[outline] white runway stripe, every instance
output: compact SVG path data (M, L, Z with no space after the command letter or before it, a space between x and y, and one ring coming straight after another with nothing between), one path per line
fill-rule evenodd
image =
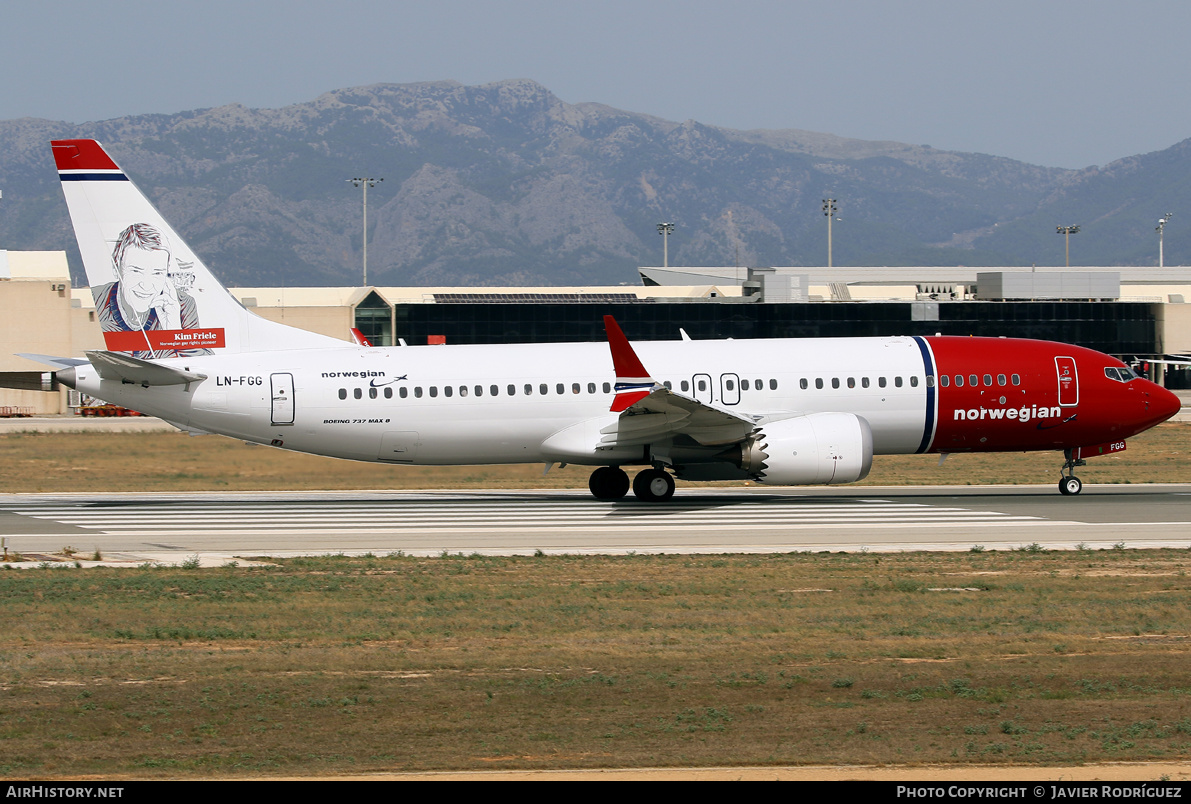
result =
M112 534L165 536L170 533L287 531L297 533L339 532L372 533L422 531L444 532L479 531L498 533L520 530L607 528L618 524L657 530L687 529L696 530L838 528L856 527L885 528L950 526L958 524L996 524L1039 523L1041 518L959 508L871 499L832 502L781 499L723 503L714 499L701 503L676 502L667 504L605 503L574 496L545 500L496 495L426 495L388 501L367 500L356 504L333 499L323 503L226 500L200 506L191 503L61 504L46 502L4 505L3 510L34 518Z

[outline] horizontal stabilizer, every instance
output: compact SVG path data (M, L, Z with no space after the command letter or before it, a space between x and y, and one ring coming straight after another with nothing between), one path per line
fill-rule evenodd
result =
M81 358L60 357L47 355L28 353L18 353L17 356L52 367L53 369L58 370L86 364L88 360Z
M144 386L188 385L207 379L207 374L195 373L165 366L127 355L104 351L86 351L90 362L102 379L132 383Z

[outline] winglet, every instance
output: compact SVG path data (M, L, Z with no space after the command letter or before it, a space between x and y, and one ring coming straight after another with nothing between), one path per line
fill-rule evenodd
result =
M605 315L604 321L616 375L615 387L616 395L610 408L611 412L621 412L652 393L656 383L646 370L612 315Z

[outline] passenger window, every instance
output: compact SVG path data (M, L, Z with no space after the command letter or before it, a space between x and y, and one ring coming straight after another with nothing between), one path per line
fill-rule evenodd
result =
M668 390L672 390L672 385L671 381L666 380L661 384Z
M509 384L506 389L508 396L515 396L516 390L516 386L513 384Z
M862 388L868 388L870 385L870 381L868 377L862 377L861 382Z
M770 390L777 390L778 384L776 379L770 379L769 384Z
M1007 383L1006 375L1002 374L997 374L997 382L998 386L1005 386Z
M565 393L565 385L562 383L556 383L556 390L557 394L561 394Z
M604 394L610 393L612 389L610 382L604 382L602 386ZM683 390L686 390L686 384L684 381L683 386Z
M528 383L524 385L524 392L526 396L532 395L533 391L533 385Z
M885 388L887 384L886 379L884 376L878 378L878 386L881 388Z
M436 398L438 395L438 390L436 386L429 386L429 396L432 398Z
M414 389L414 394L415 398L421 398L423 395L423 388L417 385Z
M911 388L912 387L918 387L918 377L915 375L909 378Z
M378 395L378 389L374 387L370 387L368 391L369 397L372 399L376 399Z
M542 395L548 395L548 385L545 383L541 383L539 386L539 393Z
M572 384L572 394L578 394L581 392L581 388L580 384L576 382Z
M805 391L808 387L808 381L805 377L800 380L800 388Z
M341 388L338 392L339 399L344 400L347 398L347 389Z
M896 387L902 387L903 383L902 377L896 376L894 379L894 383Z
M1016 374L1011 374L1011 381L1014 386L1017 386L1021 384L1020 375Z
M682 392L689 392L689 385L688 381L684 380L680 382L680 388Z
M358 400L362 398L362 390L358 387L353 390L353 394L354 398Z
M386 399L391 399L393 395L393 391L392 387L386 386L384 389L384 395Z
M854 377L847 377L847 384L848 388L856 388L856 383Z
M935 383L934 375L926 375L926 387L934 387Z
M444 386L444 396L450 398L453 394L453 386Z
M702 392L707 390L706 380L698 380L698 391Z
M404 387L399 388L399 394L400 398L404 399L408 397L408 388Z
M831 384L833 389L837 389L840 387L840 383L839 378L831 378Z
M979 383L979 379L977 375L973 374L968 376L968 382L971 387L977 387Z
M949 375L940 375L939 379L941 387L948 387L950 382Z
M489 392L491 396L498 396L499 392L499 386L494 384L489 387ZM479 386L476 390L478 391Z
M595 394L597 389L595 383L587 383L587 394Z
M964 375L955 375L955 387L964 387Z
M760 379L756 379L754 382L754 390L763 390L763 381Z
M822 378L816 378L815 385L816 389L823 389L824 385Z
M993 383L992 380L992 376L989 374L985 374L983 377L983 383L985 387L991 387Z
M731 391L735 390L735 384L733 380L729 379L725 381L726 390Z

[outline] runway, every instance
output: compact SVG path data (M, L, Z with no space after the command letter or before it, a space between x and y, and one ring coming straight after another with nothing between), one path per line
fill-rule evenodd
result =
M1191 484L1143 486L1088 486L1078 498L1063 497L1052 487L886 487L681 489L669 504L641 504L630 497L618 503L597 502L584 491L486 491L223 493L67 495L0 495L0 532L9 551L46 558L70 546L84 559L98 549L106 563L179 562L197 554L205 566L248 557L403 552L408 555L485 554L755 553L832 550L881 552L915 550L1015 549L1034 544L1050 549L1129 547L1191 547Z

